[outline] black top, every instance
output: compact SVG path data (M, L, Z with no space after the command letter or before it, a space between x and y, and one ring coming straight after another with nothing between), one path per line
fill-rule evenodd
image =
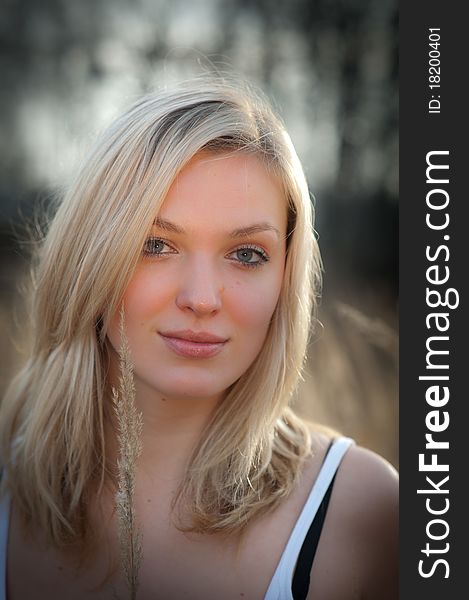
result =
M307 533L299 553L292 582L292 593L294 600L305 600L308 593L310 582L310 574L326 515L335 477L334 475ZM324 461L328 454L333 442L331 441L326 453Z

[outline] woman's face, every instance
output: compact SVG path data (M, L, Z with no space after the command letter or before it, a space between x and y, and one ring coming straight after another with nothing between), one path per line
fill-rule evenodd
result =
M165 397L220 397L248 368L261 350L279 295L284 273L287 220L287 206L280 184L256 157L247 154L219 155L201 153L192 159L173 183L144 245L141 260L124 294L125 328L132 356L137 391L153 391ZM115 313L108 336L114 350L120 346L119 326L120 315Z

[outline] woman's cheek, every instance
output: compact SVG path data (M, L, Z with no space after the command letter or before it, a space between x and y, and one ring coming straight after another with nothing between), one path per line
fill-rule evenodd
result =
M132 319L136 316L141 319L154 316L162 309L170 299L173 294L173 278L169 272L162 272L156 273L149 268L141 267L134 275L127 288L124 295L124 302L127 319Z
M241 326L256 327L268 325L277 304L280 291L280 286L274 283L269 286L263 285L253 287L253 286L234 285L231 289L229 295L230 311L237 323Z

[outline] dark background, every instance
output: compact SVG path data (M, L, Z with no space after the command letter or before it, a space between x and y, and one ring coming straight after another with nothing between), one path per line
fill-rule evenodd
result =
M0 379L0 393L21 362L25 317L17 290L27 273L27 246L19 246L15 238L24 236L24 224L66 180L98 131L138 95L164 83L206 71L233 69L262 86L284 119L305 168L316 205L319 239L325 266L325 282L320 315L323 327L314 337L304 381L298 392L299 410L314 419L337 427L398 465L397 438L397 212L398 174L397 3L393 0L134 0L4 0L0 14L0 236L1 263L0 321L3 333Z
M467 469L468 378L467 323L468 274L467 259L467 142L468 121L467 99L461 88L461 70L467 21L463 15L463 5L429 0L424 9L416 3L401 3L400 49L401 201L400 223L401 345L400 391L401 395L401 461L400 480L401 598L433 600L460 598L467 583L467 541L469 535ZM449 426L432 437L449 445L447 449L432 450L426 447L431 424L427 419L433 407L425 400L426 390L435 382L448 387L449 400L441 410L447 412ZM434 224L436 216L427 206L426 195L433 189L445 189L451 200L446 210L450 220L446 230L433 230L425 223L428 212ZM445 159L447 184L426 183L427 152L449 151ZM429 28L439 28L440 89L430 89L429 54L434 48L429 46ZM451 287L458 291L460 302L458 308L430 307L426 299L426 288L439 290L442 295ZM447 366L448 370L426 368L429 337L445 334L448 338L439 345L449 352L438 364ZM450 327L443 333L426 324L426 317L433 312L447 312ZM442 273L448 266L450 279L444 284L435 287L427 270L429 264L438 264ZM424 454L426 464L434 453L436 462L450 466L448 472L419 470L419 454ZM442 243L447 244L449 251L448 261L442 259L431 263L426 256L426 247L433 249ZM428 114L428 104L433 94L442 97L440 114ZM419 380L419 375L448 376L448 381ZM445 494L433 494L431 481L438 485L446 476L450 477L440 488ZM423 573L432 575L424 578L417 572L421 560ZM449 577L445 578L447 566L437 560L448 561ZM433 522L439 518L448 524L448 532L443 523Z

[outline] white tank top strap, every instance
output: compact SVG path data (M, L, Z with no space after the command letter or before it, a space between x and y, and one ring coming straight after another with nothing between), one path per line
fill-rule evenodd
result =
M345 453L354 442L351 438L341 437L335 440L331 446L305 504L286 545L266 594L264 600L293 600L291 586L297 559L310 526Z

